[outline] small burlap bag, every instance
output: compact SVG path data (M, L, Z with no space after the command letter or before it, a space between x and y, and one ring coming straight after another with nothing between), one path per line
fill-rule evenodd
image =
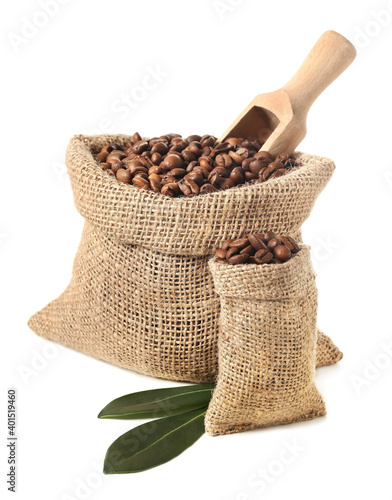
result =
M317 290L308 247L303 247L288 263L273 265L261 265L249 264L232 266L211 260L210 265L216 290L221 300L220 329L218 346L219 356L219 371L217 384L205 418L206 430L210 435L226 434L256 428L307 420L325 414L325 404L314 383L316 347Z
M93 156L105 145L115 141L123 145L130 137L122 135L74 136L67 149L67 165L77 209L85 219L85 227L75 260L71 282L63 294L30 319L29 326L39 335L120 366L158 377L189 382L209 382L215 379L217 371L217 341L220 306L208 268L208 260L224 240L245 230L252 232L268 229L300 239L302 223L307 219L318 196L328 182L334 170L334 164L329 159L298 153L296 157L299 166L285 176L257 185L248 185L220 192L188 198L171 198L119 182L102 170ZM323 364L334 363L341 353L327 336L321 335Z

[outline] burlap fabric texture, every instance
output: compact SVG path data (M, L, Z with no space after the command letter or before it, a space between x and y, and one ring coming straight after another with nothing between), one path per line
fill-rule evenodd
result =
M146 374L167 379L192 382L209 382L215 380L218 366L217 345L220 305L208 267L208 260L224 240L245 230L252 232L268 229L297 238L301 238L301 224L307 219L318 196L328 182L334 170L334 163L328 159L297 153L298 167L287 175L263 184L246 186L190 198L171 198L119 182L102 170L93 156L105 145L114 141L124 144L130 136L118 135L84 136L79 134L70 141L66 160L76 207L85 219L85 226L74 264L71 282L63 294L30 319L29 326L39 335L111 363ZM319 365L335 363L342 354L327 336L320 333Z
M217 263L214 258L210 263L216 290L221 300L220 326L218 347L219 353L219 371L217 384L205 418L206 430L210 435L221 435L256 428L307 420L326 414L324 402L314 383L317 333L316 321L317 315L317 290L308 247L304 247L288 262L278 265L232 265Z

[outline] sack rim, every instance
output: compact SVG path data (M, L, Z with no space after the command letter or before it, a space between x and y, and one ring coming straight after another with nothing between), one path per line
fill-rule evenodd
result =
M127 135L87 135L79 134L72 137L67 150L67 166L74 195L74 201L78 212L95 226L120 242L126 244L147 246L161 252L195 256L213 254L218 245L226 239L245 230L249 231L256 230L257 220L263 220L264 209L281 198L284 207L284 198L288 196L302 200L305 207L300 217L288 217L284 229L292 234L298 233L303 222L309 215L314 202L329 180L335 168L334 162L330 159L299 152L295 152L295 158L299 159L300 165L284 176L259 184L247 184L230 189L196 196L191 198L183 197L172 198L122 183L104 171L94 157L93 151L105 144L115 141L121 143L131 138ZM272 226L267 229L277 230Z

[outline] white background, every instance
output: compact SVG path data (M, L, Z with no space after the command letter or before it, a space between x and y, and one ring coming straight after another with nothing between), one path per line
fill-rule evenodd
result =
M383 355L382 343L392 344L391 307L391 248L392 168L390 155L392 99L392 2L347 0L259 2L255 0L223 0L219 6L214 0L184 1L64 0L48 21L38 0L1 2L1 86L2 162L0 242L1 280L1 436L1 496L6 492L6 387L18 388L18 494L24 500L143 498L242 500L262 498L319 498L390 499L391 401L392 355ZM309 115L308 134L299 150L332 157L338 168L304 227L304 240L312 245L320 297L319 324L345 353L338 366L317 369L316 382L327 403L328 416L310 422L216 438L205 436L183 455L162 467L140 474L104 477L100 472L106 448L115 438L139 422L99 421L95 415L113 398L135 391L176 385L119 369L38 338L25 326L29 316L60 294L69 282L72 264L81 234L82 219L75 209L63 159L68 141L74 133L111 131L151 136L171 132L220 134L256 94L277 89L291 77L317 38L328 29L339 31L355 43L359 50L357 60L315 103ZM139 93L149 67L165 74L155 88ZM294 440L301 449L289 465L278 464L280 453ZM119 112L119 103L126 94L144 98ZM23 41L19 38L28 20L42 24ZM268 470L269 483L259 479L263 469Z

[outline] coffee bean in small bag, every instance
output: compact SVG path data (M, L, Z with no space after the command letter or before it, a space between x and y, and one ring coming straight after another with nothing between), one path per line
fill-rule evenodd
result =
M242 234L240 238L226 240L222 245L221 249L218 249L215 254L219 262L223 263L236 264L279 264L289 261L295 253L299 252L299 245L292 237L283 237L279 238L276 234L270 231L263 232L265 233ZM236 255L239 253L241 257Z
M250 266L239 258L246 254L237 254L230 258L237 261L231 263L247 265L223 265L213 258L209 263L216 291L220 298L221 307L218 345L219 367L217 384L205 418L206 432L211 435L227 434L257 428L308 420L326 414L325 404L314 382L314 369L316 362L317 320L317 290L308 246L301 246L284 265L269 265ZM279 250L280 256L285 258L290 250L285 245L283 250ZM260 248L261 255L269 250ZM274 250L283 247L279 244ZM256 238L249 238L256 243Z

